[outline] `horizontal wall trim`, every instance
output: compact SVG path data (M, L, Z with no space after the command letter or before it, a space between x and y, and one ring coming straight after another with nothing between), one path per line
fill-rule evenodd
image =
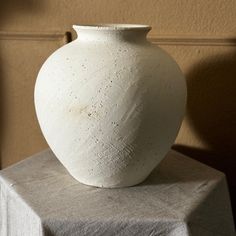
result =
M236 37L216 37L218 36L211 37L191 36L174 36L166 35L168 36L162 35L158 35L150 34L148 37L149 40L154 43L160 45L175 45L194 46L236 46Z
M160 45L173 45L196 46L236 46L236 37L230 37L232 36L227 37L217 36L208 37L194 36L169 35L160 35L150 34L148 37L149 40L154 43ZM17 32L9 31L0 31L0 40L25 40L42 41L57 40L61 40L65 43L71 42L71 32L65 32L62 33L58 32L25 32L15 31Z
M57 41L62 40L64 43L68 43L70 40L71 42L71 33L69 32L60 33L56 32L20 32L4 31L0 31L0 40L21 40L40 41Z

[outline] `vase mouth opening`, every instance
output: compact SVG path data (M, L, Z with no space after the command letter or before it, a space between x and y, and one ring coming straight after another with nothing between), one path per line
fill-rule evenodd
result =
M110 30L127 31L147 31L151 30L151 26L142 24L81 24L77 25L73 25L73 29L78 30L82 29L95 30Z

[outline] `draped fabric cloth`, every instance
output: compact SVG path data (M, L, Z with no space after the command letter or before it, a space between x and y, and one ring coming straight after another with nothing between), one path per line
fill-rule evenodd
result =
M152 173L144 183L133 187L114 189L104 189L87 186L80 183L72 178L50 150L45 150L0 172L0 236L36 236L40 235L49 236L73 236L82 235L111 236L115 235L124 236L152 236L156 235L167 236L234 236L234 228L231 209L225 176L220 172L174 151L170 151L162 162Z

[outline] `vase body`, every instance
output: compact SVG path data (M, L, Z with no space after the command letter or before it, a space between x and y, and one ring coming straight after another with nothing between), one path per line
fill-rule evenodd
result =
M177 135L184 114L186 98L186 89L184 77L177 64L168 54L158 47L153 45L146 40L146 35L151 27L139 25L97 25L95 26L73 26L79 35L77 39L59 49L49 57L40 70L35 87L35 107L40 126L48 144L57 157L73 177L82 183L93 186L109 188L131 186L143 181L163 158L169 150Z

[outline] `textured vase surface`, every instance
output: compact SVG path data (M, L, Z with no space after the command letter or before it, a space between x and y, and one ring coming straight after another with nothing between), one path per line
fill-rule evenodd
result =
M151 27L143 25L119 25L79 25L73 26L78 35L77 39L59 49L50 56L43 65L38 75L35 88L35 107L41 129L50 147L60 161L74 178L84 184L101 187L122 187L135 185L143 181L164 157L169 150L176 137L184 115L186 99L186 87L184 78L181 71L175 61L163 50L147 41L146 36Z

